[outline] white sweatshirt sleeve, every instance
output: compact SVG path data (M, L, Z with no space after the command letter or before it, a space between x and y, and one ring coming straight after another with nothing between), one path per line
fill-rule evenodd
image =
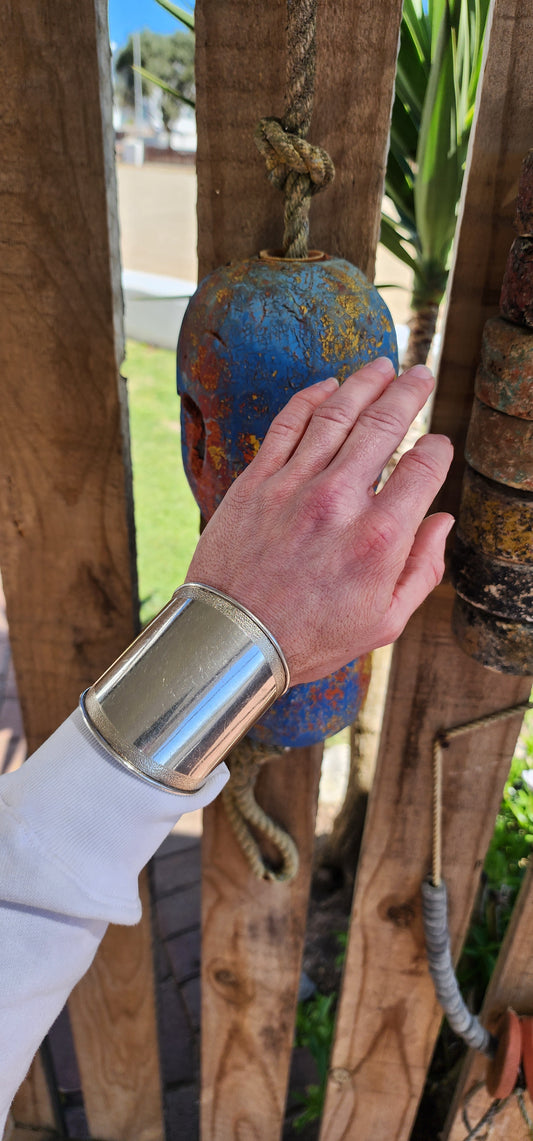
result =
M0 1137L9 1107L39 1045L76 982L88 968L109 922L135 925L141 914L137 883L139 873L181 815L211 802L229 778L225 764L213 771L199 793L177 795L135 777L113 759L91 735L78 709L19 770L0 778Z

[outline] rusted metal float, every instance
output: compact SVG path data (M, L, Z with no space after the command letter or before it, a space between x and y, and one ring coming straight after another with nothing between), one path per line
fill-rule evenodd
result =
M515 223L520 234L509 255L501 298L501 315L485 323L481 360L475 383L475 398L465 447L466 469L452 565L452 579L458 595L453 614L453 628L464 650L491 669L522 675L533 674L533 326L533 158L531 151L523 164Z
M178 389L182 402L182 447L185 470L204 521L210 518L230 485L256 453L274 417L296 391L335 374L340 381L377 356L389 356L397 367L397 348L393 322L384 301L361 272L345 260L314 251L304 258L288 258L266 251L256 257L215 270L200 285L185 314L178 344ZM368 655L319 682L293 687L268 713L254 731L254 738L265 745L302 746L323 740L354 720L366 694L370 673Z

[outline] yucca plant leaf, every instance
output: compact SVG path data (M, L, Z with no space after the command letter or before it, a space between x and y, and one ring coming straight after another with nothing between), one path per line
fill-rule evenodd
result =
M484 40L485 36L488 15L490 7L490 0L470 0L472 28L471 43L471 70L468 89L468 99L472 115L474 106L483 57Z
M404 104L408 106L412 113L419 120L421 116L428 79L429 66L428 61L421 59L416 43L406 22L402 21L400 37L400 46L398 58L396 80L396 90Z
M193 109L195 109L195 103L190 99L169 85L142 66L133 65L133 70L137 72L144 80L153 84Z
M407 224L411 230L416 231L414 207L413 185L411 172L407 173L405 167L391 150L388 157L385 181L385 191L393 203L403 224Z
M172 3L171 0L156 0L157 3L164 9L174 16L186 26L190 31L194 31L194 18L191 13L180 7Z
M459 21L457 31L457 39L455 50L454 70L456 91L457 123L457 131L458 139L461 139L469 109L469 86L472 46L471 37L472 32L469 8L469 3L461 3L460 8Z
M428 0L428 15L431 31L431 60L434 60L437 52L440 30L445 19L446 11L448 5L447 0Z
M407 109L396 93L391 121L391 132L390 145L398 159L402 158L414 161L417 149L419 131L412 114Z
M416 269L416 262L414 257L410 255L403 245L398 230L397 225L386 215L382 213L381 220L381 225L380 240L383 245L413 271Z
M417 48L419 56L422 61L428 61L431 57L431 30L428 17L420 0L404 0L403 13L403 18L409 30L412 40Z
M414 189L415 214L422 255L426 262L441 261L445 265L454 233L456 208L462 175L457 150L457 120L452 13L449 2L445 0L445 12L440 27L428 85L421 125L417 155L417 173Z
M382 215L382 241L385 247L413 270L411 305L415 311L438 306L446 287L450 252L456 225L456 215L474 110L475 95L481 70L484 34L491 0L404 0L398 63L385 187L399 220ZM420 349L413 326L412 354Z

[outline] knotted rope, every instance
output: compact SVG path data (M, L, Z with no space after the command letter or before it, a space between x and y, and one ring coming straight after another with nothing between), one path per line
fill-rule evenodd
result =
M442 1007L453 1030L469 1045L490 1057L494 1056L497 1046L497 1040L468 1009L461 995L453 965L448 924L446 886L442 879L441 857L442 807L442 751L455 737L509 718L532 708L531 703L525 702L436 734L433 744L433 840L432 877L422 883L422 911L428 966L434 985L437 999Z
M231 777L222 794L225 807L231 826L254 875L260 879L266 879L280 883L292 881L299 871L299 856L297 847L290 835L278 824L272 820L256 801L254 793L255 785L260 766L271 759L283 755L284 750L280 748L268 748L255 744L246 738L233 751L229 760ZM281 866L275 869L266 861L251 828L268 839L276 848L281 858Z
M282 120L270 117L261 119L255 131L256 145L265 158L269 180L285 193L285 209L283 251L285 257L307 257L308 251L310 198L331 182L334 176L334 165L326 151L305 141L312 115L316 57L316 18L317 0L287 0L287 84L285 113Z

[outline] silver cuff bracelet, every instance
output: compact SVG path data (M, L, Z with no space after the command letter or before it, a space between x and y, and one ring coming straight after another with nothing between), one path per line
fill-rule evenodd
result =
M267 629L245 608L217 590L189 582L178 589L172 599L116 662L80 697L81 710L88 728L116 759L141 778L179 793L197 791L208 775L289 685L289 670L282 651Z

